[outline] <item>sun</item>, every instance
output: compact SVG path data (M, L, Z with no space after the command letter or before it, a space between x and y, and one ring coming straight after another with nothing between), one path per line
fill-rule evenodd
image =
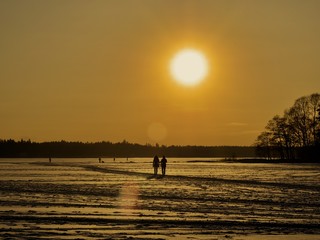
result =
M170 65L170 72L173 78L178 82L186 86L194 86L198 84L207 76L208 72L208 63L206 57L201 52L194 49L183 49L177 53L172 59Z

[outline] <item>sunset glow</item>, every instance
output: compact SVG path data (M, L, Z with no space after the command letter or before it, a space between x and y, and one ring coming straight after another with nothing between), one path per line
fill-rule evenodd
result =
M124 140L138 144L191 145L219 146L224 145L251 145L264 128L267 121L274 115L280 114L299 97L320 91L319 48L320 1L209 1L205 0L191 1L159 1L141 0L119 1L79 0L75 1L35 0L31 1L15 0L11 1L0 1L1 30L0 79L1 139L28 140L41 142L61 140L91 142L103 141L120 142Z

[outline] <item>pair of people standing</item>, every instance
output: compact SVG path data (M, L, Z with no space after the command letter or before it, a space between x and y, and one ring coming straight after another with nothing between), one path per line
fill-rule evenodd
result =
M164 155L163 157L160 162L159 159L157 155L156 155L153 160L154 175L157 175L158 174L158 170L160 163L161 165L162 173L163 177L166 173L166 168L167 160Z

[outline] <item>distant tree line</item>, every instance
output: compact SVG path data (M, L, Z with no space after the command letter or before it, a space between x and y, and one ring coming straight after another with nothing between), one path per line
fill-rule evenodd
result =
M320 94L315 93L309 96L304 96L297 99L292 107L284 111L283 116L276 115L266 125L265 130L257 138L255 144L258 156L270 159L275 158L279 158L289 160L311 160L320 162Z
M169 157L221 157L226 158L255 157L255 148L247 146L165 146L147 144L143 145L139 144L131 143L124 141L118 143L106 142L96 142L92 143L74 142L61 141L51 142L33 142L30 140L23 140L17 141L11 139L7 140L0 140L0 157L26 157L24 158L33 157L96 157L152 157L156 154L161 155L165 155Z

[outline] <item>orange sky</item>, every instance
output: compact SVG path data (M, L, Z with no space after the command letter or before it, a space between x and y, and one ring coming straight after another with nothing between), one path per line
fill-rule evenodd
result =
M271 0L261 1L252 0L236 1L196 0L192 1L142 0L69 1L59 0L17 1L0 1L0 139L29 139L36 141L66 140L71 141L108 141L117 142L125 139L130 142L174 145L251 145L270 119L292 105L295 99L320 91L320 1ZM209 62L210 73L202 83L194 87L185 87L174 81L169 73L169 63L176 52L184 48L196 48L205 54Z

